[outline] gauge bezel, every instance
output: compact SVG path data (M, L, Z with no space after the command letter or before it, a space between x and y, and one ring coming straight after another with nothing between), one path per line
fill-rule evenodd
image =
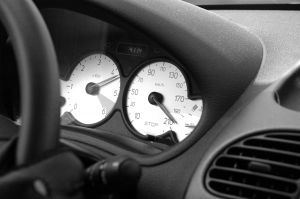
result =
M83 127L92 128L94 128L103 124L107 122L118 109L117 106L118 102L122 97L121 98L122 91L121 93L122 84L124 77L123 72L120 66L120 64L117 58L114 57L112 53L101 51L97 50L99 51L91 51L88 53L86 53L78 58L79 61L74 62L70 68L65 76L66 78L67 79L62 81L69 81L71 75L77 66L80 62L88 57L93 55L100 54L104 55L110 58L115 64L118 70L120 77L120 90L116 101L112 109L103 119L98 122L90 124L85 124L79 121L74 117L74 121L73 122L67 125L75 125Z
M131 123L128 115L127 106L127 97L130 85L139 72L145 68L147 66L154 63L161 62L166 62L171 64L178 68L182 74L185 80L187 87L187 95L189 99L196 100L202 100L202 109L204 109L204 105L203 98L199 95L191 95L191 86L192 84L190 79L186 72L182 66L182 65L173 60L168 59L170 58L161 57L160 58L156 58L150 59L137 66L130 74L128 77L123 94L122 107L122 115L125 120L125 124L131 133L136 137L144 140L149 141L147 136L140 133L135 129ZM184 138L181 142L188 138L190 135L194 133L194 129L189 135ZM197 124L197 126L199 125L201 120L202 120L202 114Z

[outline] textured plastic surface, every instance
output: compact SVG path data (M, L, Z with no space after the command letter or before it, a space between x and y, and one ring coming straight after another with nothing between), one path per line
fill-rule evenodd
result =
M240 138L258 133L262 133L268 131L299 131L300 129L299 120L300 122L300 116L299 112L287 109L276 102L276 93L287 80L289 80L290 76L287 77L273 84L266 89L234 117L230 124L223 128L213 132L207 137L206 144L207 148L204 153L189 187L186 198L190 199L197 198L201 193L201 198L212 197L206 190L203 185L203 181L206 169L213 157L223 149L227 145ZM200 140L199 144L201 144Z
M31 0L4 0L0 2L0 18L11 39L18 65L20 77L22 101L22 126L18 143L17 160L17 164L22 164L30 161L48 150L55 148L58 140L59 112L59 102L58 69L53 45L47 28L39 12Z
M298 69L295 73L284 82L278 90L277 93L277 102L282 106L292 110L300 112L300 88L299 90L300 84L300 70Z
M62 138L64 139L73 141L84 144L88 146L92 146L115 155L127 155L134 156L134 154L147 155L153 155L161 152L161 150L150 145L151 144L146 144L136 140L110 132L95 130L80 127L62 126Z
M274 85L271 86L253 100L252 98L258 93L248 90L247 95L242 97L241 101L253 101L240 112L240 105L233 107L234 111L229 114L216 125L214 129L196 144L200 150L198 154L200 162L188 189L186 196L187 199L198 198L210 198L215 197L208 193L203 184L205 173L208 166L213 157L223 149L226 145L243 137L248 136L254 133L261 133L267 131L299 131L300 127L299 123L300 119L300 114L293 110L289 110L277 103L276 98L276 92L285 87L286 83L290 82L290 77L297 75L286 76L292 71L297 71L300 54L300 50L297 46L300 40L299 34L300 28L299 23L300 11L244 10L216 10L215 12L225 17L234 22L246 27L260 37L265 47L265 60L251 88L255 85L267 85L274 81ZM232 120L230 124L226 125L228 119Z
M260 37L265 47L265 60L255 80L255 83L262 84L269 84L283 77L298 66L297 64L300 60L300 48L295 44L300 44L300 12L291 10L284 11L280 10L214 10L213 12L222 16L233 22L245 27L250 31Z

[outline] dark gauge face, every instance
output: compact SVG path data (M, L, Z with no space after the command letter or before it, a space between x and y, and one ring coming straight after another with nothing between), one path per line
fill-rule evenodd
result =
M201 99L197 100L192 100L187 97L187 86L185 78L179 68L172 64L167 62L156 62L146 66L141 70L138 73L132 81L127 94L126 108L129 120L137 132L144 135L149 135L158 136L169 131L175 132L179 141L181 141L187 137L194 129L200 120L202 113L203 104Z
M65 101L64 105L61 108L61 116L67 113L72 115L79 123L90 125L99 122L105 118L112 110L118 97L120 89L120 78L118 69L115 62L110 58L103 54L93 54L83 59L75 68L71 75L70 79L67 81L61 81L61 94Z

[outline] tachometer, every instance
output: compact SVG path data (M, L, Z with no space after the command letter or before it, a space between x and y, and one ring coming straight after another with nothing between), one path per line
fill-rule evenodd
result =
M118 97L120 89L120 77L118 69L115 62L110 58L103 54L93 54L80 61L72 73L68 81L61 81L61 92L62 96L65 100L64 104L61 108L61 115L67 114L71 114L78 123L89 125L99 122L105 118L112 110Z
M126 107L129 121L134 129L141 134L145 135L158 136L168 132L172 132L176 134L179 141L181 141L187 137L194 129L200 120L202 113L203 104L201 99L194 100L188 99L187 84L184 76L178 67L168 62L156 62L146 66L140 70L133 80L129 88L127 95Z

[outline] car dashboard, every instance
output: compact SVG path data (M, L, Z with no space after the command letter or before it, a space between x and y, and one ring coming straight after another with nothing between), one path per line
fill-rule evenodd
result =
M59 66L60 98L61 143L71 149L83 159L87 165L113 156L128 156L139 161L143 169L143 174L137 189L137 198L170 198L174 199L215 198L296 198L300 193L299 175L300 167L299 130L300 112L299 100L300 50L300 18L299 7L281 9L276 7L241 7L196 5L198 1L192 1L196 6L208 9L211 15L219 17L227 24L233 24L247 33L250 37L230 37L228 32L221 33L223 27L209 24L204 28L211 29L220 36L212 42L209 34L194 27L193 22L172 18L181 26L197 32L196 36L207 38L196 51L183 49L193 44L177 40L177 51L162 42L154 33L161 31L169 33L171 39L181 34L169 29L147 32L136 24L132 25L125 22L126 18L107 20L86 12L79 12L79 8L73 10L41 5L40 9L52 37L56 52ZM0 108L1 112L19 125L22 123L18 94L19 90L16 76L8 76L3 79L16 87L14 91L4 91L10 98L2 101L10 110ZM15 64L11 51L5 63ZM6 52L10 48L9 39L2 43ZM190 62L181 58L188 55L192 57L196 58ZM6 69L9 74L15 73L15 69ZM215 57L210 57L210 52L217 52ZM239 35L239 30L232 33ZM224 41L225 37L233 40ZM200 53L204 56L197 59ZM193 38L193 34L185 36Z

